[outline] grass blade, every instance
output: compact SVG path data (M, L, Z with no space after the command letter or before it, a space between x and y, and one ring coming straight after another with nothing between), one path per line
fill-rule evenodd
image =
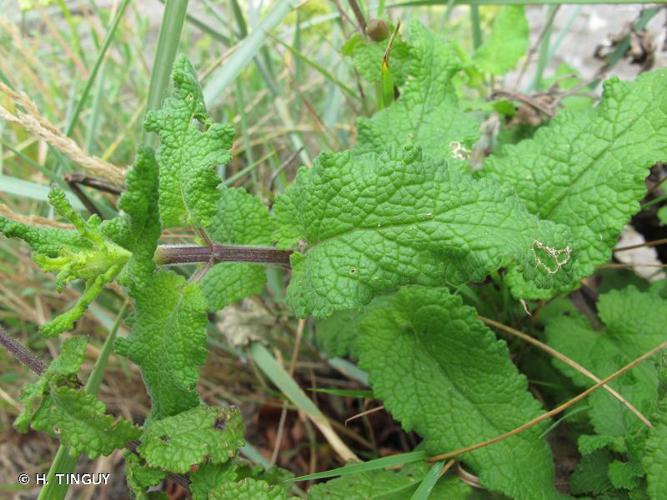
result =
M254 30L237 45L235 51L225 64L211 76L209 81L204 87L203 92L206 105L210 106L236 78L239 74L252 60L258 53L267 39L267 34L277 26L298 3L294 0L280 0L257 26Z
M162 20L150 83L146 110L150 111L159 108L165 95L169 85L173 63L177 52L181 33L188 6L188 0L171 0L166 3ZM154 134L145 134L144 143L149 145L158 139Z
M83 90L69 121L65 134L70 137L78 121L81 112L85 104L91 89L107 51L114 36L120 22L129 3L129 0L123 0L119 7L103 42L92 69L89 75Z
M325 416L319 409L307 396L283 367L278 363L267 349L260 342L254 342L250 350L253 360L266 376L301 410L312 420L341 458L346 461L353 460L358 460L356 456L338 436Z
M16 196L33 199L39 201L48 202L48 195L50 191L50 187L9 176L4 175L0 175L0 192ZM85 208L77 197L68 191L66 194L68 200L76 210L85 210Z
M352 464L342 467L298 477L290 480L293 481L301 481L330 478L335 477L362 473L394 466L398 466L418 462L425 460L428 457L424 451L413 451L372 460L365 462Z
M445 462L441 461L434 464L422 480L419 486L412 496L410 500L427 500L441 475Z

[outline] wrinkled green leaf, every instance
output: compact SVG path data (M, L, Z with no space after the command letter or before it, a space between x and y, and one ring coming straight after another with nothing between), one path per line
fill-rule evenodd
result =
M541 221L529 214L511 192L495 182L478 181L452 171L444 164L424 157L418 149L406 148L378 156L374 154L355 156L349 153L321 154L312 169L300 171L296 180L277 201L274 209L279 227L276 234L280 247L299 246L304 252L292 255L292 276L287 300L301 318L309 313L321 318L337 310L354 308L367 303L376 295L406 284L438 286L482 279L489 273L507 267L514 292L523 297L540 296L543 288L550 289L552 280L571 280L567 275L569 262L568 234L564 227ZM556 258L547 254L545 249L554 250Z
M93 395L85 392L67 387L57 387L51 386L49 395L34 416L32 427L36 430L46 432L54 437L58 437L62 444L72 450L76 454L84 453L92 458L102 455L108 455L116 449L122 448L130 441L137 439L141 435L141 430L130 422L121 418L116 419L112 416L105 414L106 406Z
M599 377L604 377L614 372L635 358L652 349L667 338L667 301L654 292L641 292L632 286L621 290L615 290L600 296L598 303L599 314L606 327L603 331L595 331L583 316L573 313L553 319L546 324L546 334L549 345L586 367ZM588 397L590 419L597 433L616 445L614 437L625 437L643 427L641 421L616 399L605 391L597 391ZM652 363L646 361L610 384L644 414L649 415L655 410L658 394L658 374ZM590 386L590 380L574 370L558 361L554 361L555 365L582 388Z
M644 180L650 167L657 162L667 160L667 136L662 132L667 124L667 69L641 74L635 82L625 82L612 78L605 82L602 102L592 112L562 112L547 126L540 128L533 138L502 149L500 155L488 157L484 167L487 176L512 186L529 211L545 219L569 226L572 231L572 240L568 243L573 250L573 278L566 289L577 285L580 279L591 274L597 265L607 261L621 231L632 215L640 209L639 202L646 191ZM564 290L559 286L553 291Z
M200 289L196 283L188 283L182 276L170 271L159 271L142 282L135 292L136 310L132 331L129 337L116 339L115 349L118 353L129 358L139 366L152 401L151 417L158 419L177 414L199 405L199 398L196 388L199 377L199 367L204 363L207 353L206 335L207 315L206 302Z
M21 393L20 400L23 405L22 410L15 420L14 425L20 432L27 432L34 415L43 401L43 397L48 394L51 386L64 386L77 387L79 384L77 376L83 362L87 341L87 337L74 337L64 341L61 346L59 354L50 364L36 382L24 386Z
M195 71L184 55L175 60L172 77L174 84L173 94L165 100L161 109L149 112L145 121L145 129L159 134L161 143L156 156L160 167L159 208L163 228L192 225L206 227L215 215L219 193L217 187L220 181L216 171L217 166L226 164L231 158L230 151L233 138L233 128L227 125L213 123L207 115L202 94Z
M380 154L390 148L411 144L421 147L425 154L437 160L446 159L459 170L467 170L464 148L469 148L479 137L479 124L459 109L455 92L451 79L462 67L453 47L418 23L413 23L410 28L410 56L409 77L402 89L400 98L389 107L379 112L369 119L361 117L358 121L358 144L356 151L360 153L373 152Z
M169 417L152 421L143 434L138 451L150 466L180 473L188 472L191 466L206 461L213 464L222 464L234 457L238 449L244 445L242 418L237 408L219 408L200 406Z
M448 294L447 289L408 287L400 290L393 299L392 306L369 313L361 322L362 335L357 342L361 368L368 372L374 393L407 431L414 430L422 436L425 450L431 455L468 446L510 431L542 413L542 408L529 394L525 377L521 376L509 359L507 346L476 318L476 310L462 305L460 297ZM545 440L540 437L545 425L540 425L497 443L463 455L459 458L473 469L485 487L517 499L551 498L555 496L551 452Z
M648 492L652 500L659 500L667 489L667 400L663 400L660 406L655 423L655 427L651 430L648 438L645 444L644 456L642 458L642 464L646 472L648 487Z

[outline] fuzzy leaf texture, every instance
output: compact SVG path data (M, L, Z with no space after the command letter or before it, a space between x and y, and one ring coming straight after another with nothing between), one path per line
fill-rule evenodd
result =
M493 23L491 32L482 45L475 54L473 60L476 66L483 71L497 76L502 75L514 68L520 58L524 56L529 46L529 26L525 14L524 5L509 5L501 8Z
M394 296L391 306L372 312L361 321L360 328L362 334L357 343L360 367L368 372L374 394L381 399L389 412L400 422L406 431L414 430L424 438L423 444L428 454L435 454L474 444L507 432L541 414L542 409L529 393L526 380L510 361L507 346L476 318L475 310L462 304L460 297L449 294L446 289L405 287ZM540 499L554 498L552 457L549 447L541 434L546 426L539 425L493 445L462 455L460 459L475 471L484 487L516 499Z
M77 387L79 384L77 376L83 362L87 341L87 337L74 337L64 341L57 356L50 364L36 382L24 386L21 393L20 400L23 405L22 410L15 420L14 425L20 432L28 432L30 424L35 413L42 404L44 396L48 394L51 386L64 386Z
M43 270L57 272L56 287L60 292L71 281L79 279L85 281L85 289L73 307L40 327L41 333L48 337L53 337L74 327L75 322L81 318L91 303L124 267L130 256L129 252L106 237L100 227L101 220L94 214L86 221L74 210L61 189L54 189L49 194L49 201L57 213L74 225L75 231L31 227L0 217L0 231L7 235L25 240L34 250L33 259Z
M647 191L644 181L650 167L657 162L667 160L667 135L663 132L667 124L667 69L641 75L633 82L625 82L612 78L605 82L603 100L593 112L562 112L546 126L539 129L533 138L503 149L500 155L488 157L484 167L485 175L510 184L531 212L542 218L570 226L572 232L571 247L577 249L572 281L567 288L572 288L582 278L591 274L598 265L607 261L623 227L640 208L639 202ZM554 292L564 289L558 286Z
M214 242L222 244L269 246L272 242L272 226L268 210L258 198L252 196L242 189L221 188L217 213L208 229L209 235ZM207 273L202 281L201 286L211 311L215 311L243 298L260 293L266 280L264 265L222 262L215 265Z
M599 377L605 377L637 357L655 347L667 338L667 300L660 297L657 287L647 292L640 292L632 286L619 291L613 291L600 296L598 303L599 316L607 327L601 331L595 331L583 316L573 313L552 319L546 326L546 335L549 345L588 368ZM597 391L588 397L590 419L597 433L602 436L625 437L642 428L643 424L616 399L605 391ZM655 410L658 397L658 373L652 362L645 362L610 384L644 414L649 415ZM558 361L554 361L555 365L582 388L590 387L590 380Z
M214 123L208 117L196 73L185 56L180 56L175 62L172 76L174 87L172 95L164 100L161 110L148 112L145 122L145 129L160 135L160 144L157 155L160 171L160 189L159 207L163 229L172 227L193 225L203 227L209 225L215 215L219 193L216 186L221 183L215 168L226 163L231 159L230 150L233 138L233 128L227 125Z
M288 481L290 474L285 471L275 467L267 471L258 466L251 467L236 460L220 464L213 464L209 463L201 465L196 471L190 475L193 500L207 500L211 498L228 498L232 499L241 498L288 498L287 491L290 485Z
M129 337L116 339L115 349L118 353L129 358L139 366L152 401L151 417L159 419L179 413L199 405L199 398L196 388L199 377L199 367L204 363L207 353L206 335L207 305L200 288L196 283L188 283L182 276L170 271L160 271L145 280L135 293L136 311L133 328Z
M277 201L274 209L279 227L276 234L279 246L290 247L300 241L305 250L292 256L292 276L288 291L288 302L299 316L324 317L337 310L354 308L367 303L376 295L409 284L438 286L482 279L489 273L504 267L509 269L509 278L517 294L526 298L542 295L541 288L550 288L553 280L568 280L569 254L567 229L552 223L541 221L527 211L511 190L485 180L477 181L449 169L447 165L425 157L417 148L394 149L380 156L373 154L355 156L349 152L320 155L312 169L301 169L295 181ZM557 259L547 255L543 248L552 248L557 254Z
M455 91L451 79L462 67L453 47L418 23L413 23L410 28L409 44L410 52L409 78L401 90L401 97L389 107L377 113L371 118L359 118L358 123L358 142L357 151L363 153L371 151L381 153L392 147L414 144L421 147L425 154L435 159L449 159L458 169L467 170L466 163L458 152L461 146L469 147L479 138L479 124L459 109Z
M36 430L46 432L59 439L61 443L71 449L74 454L86 453L91 459L101 455L108 455L116 449L122 448L130 441L137 439L141 435L141 430L130 422L121 418L115 419L112 415L105 415L106 406L93 395L85 392L67 387L52 387L48 397L34 416L32 427Z
M150 466L179 473L187 473L194 464L202 464L205 460L213 464L222 464L234 457L238 449L244 445L242 418L237 408L219 408L200 406L173 416L151 422L147 427L142 437L138 451Z
M642 464L646 472L648 485L647 488L649 495L653 500L659 500L667 490L667 400L663 400L660 404L654 429L651 430L645 445L644 455L642 459Z
M149 496L146 492L147 489L160 483L166 475L166 472L145 466L137 455L133 453L126 453L124 457L125 465L125 474L128 487L133 494L136 500L148 500Z
M211 500L235 500L243 498L257 500L286 500L288 497L283 488L279 486L272 485L267 482L248 477L236 482L227 483L216 490L210 492L208 498Z
M135 286L141 287L142 282L150 276L156 267L153 258L161 231L158 202L158 167L153 151L148 148L141 148L137 153L135 163L126 176L126 190L119 199L118 207L121 211L120 215L107 223L103 227L104 232L107 236L132 253L130 258L119 278L119 282L129 287L130 295L134 295Z

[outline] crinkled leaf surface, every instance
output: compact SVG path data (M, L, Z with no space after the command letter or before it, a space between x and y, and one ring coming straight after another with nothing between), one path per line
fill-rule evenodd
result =
M236 454L237 449L244 445L242 418L237 408L219 408L199 406L173 416L151 422L145 430L138 451L150 466L180 473L188 472L191 466L206 461L215 464L225 463Z
M269 246L272 242L272 226L268 210L257 197L252 196L242 189L222 188L218 205L218 210L208 229L209 235L216 243L227 244ZM211 310L219 310L231 303L260 292L266 280L264 265L222 262L215 265L207 273L202 281L201 285Z
M86 221L74 210L61 189L53 189L49 194L49 201L58 214L65 218L74 225L75 231L59 229L31 227L0 217L0 229L5 235L24 239L34 250L33 259L45 271L57 272L56 287L60 292L70 281L80 279L85 282L85 289L73 307L45 324L40 329L43 335L52 337L73 328L76 321L80 319L94 299L100 294L104 286L113 280L126 264L130 256L129 252L106 237L100 228L100 219L95 214Z
M401 97L389 107L379 112L369 119L360 118L358 122L358 142L357 151L382 153L391 147L413 144L422 147L425 154L436 159L448 159L461 170L466 169L465 162L458 158L455 142L468 147L479 138L479 124L459 109L455 91L451 81L452 76L461 69L460 62L453 47L417 22L410 26L410 62L407 82L401 90Z
M199 397L196 390L199 374L199 367L204 363L207 353L206 335L207 315L206 301L197 283L189 283L181 276L171 271L160 271L145 278L135 291L136 311L133 328L129 337L116 339L115 349L118 353L128 357L139 366L152 401L152 417L158 419L176 414L199 405Z
M616 290L600 296L598 303L599 315L606 326L605 330L594 331L584 316L573 314L552 319L546 326L546 334L549 345L586 367L599 377L606 377L635 358L655 347L667 338L667 300L660 297L656 290L642 293L632 286L621 290ZM643 424L618 401L605 391L596 391L588 397L590 418L597 433L603 436L628 436L631 432L642 428ZM610 384L644 414L649 415L655 410L658 394L658 372L651 362L645 362ZM590 387L590 381L582 375L557 361L553 363L581 387Z
M541 221L527 211L511 190L495 182L473 180L466 175L451 171L446 164L423 156L418 149L393 150L380 156L374 154L354 155L348 152L321 155L312 169L300 171L296 180L276 202L275 212L279 226L277 237L280 246L288 247L300 242L305 251L292 255L292 277L288 292L288 302L301 317L309 313L321 318L336 310L353 308L370 302L374 295L408 284L438 286L484 278L487 273L506 267L516 295L525 297L542 296L541 288L550 288L552 280L569 280L566 250L568 235L564 227ZM560 249L563 265L555 263L539 246Z
M131 251L132 255L118 280L129 286L131 296L135 286L139 284L151 274L155 268L153 258L161 231L158 202L158 167L153 151L148 148L140 148L134 165L129 171L126 178L126 190L119 199L118 205L121 210L121 214L104 225L104 233L118 244Z
M547 126L540 128L533 138L501 150L501 156L490 156L485 164L486 175L510 184L531 212L542 217L571 227L573 240L570 245L574 250L574 279L569 286L577 285L579 279L592 273L596 266L608 260L613 247L623 227L640 207L639 203L646 190L644 179L648 173L648 168L657 162L667 160L667 135L663 132L667 124L667 69L641 75L633 82L623 82L614 77L605 82L603 100L594 111L576 113L562 112Z
M83 362L87 341L87 337L73 337L64 341L61 346L59 354L50 364L36 382L24 386L21 393L20 399L23 405L21 412L17 417L14 423L15 427L21 432L28 432L33 416L38 409L43 400L43 396L48 393L51 385L56 386L66 385L74 387L78 385L77 375Z
M73 250L85 249L90 248L90 243L85 240L81 235L74 230L58 228L35 226L31 226L15 221L0 216L0 232L9 238L18 238L26 242L35 253L45 255L51 257L57 257L62 249L70 247Z
M116 449L123 448L128 442L138 438L142 431L130 422L121 418L117 419L110 415L105 414L106 406L93 395L85 392L67 387L51 387L48 397L34 416L32 426L35 430L47 432L54 437L58 437L62 444L77 454L84 453L92 458L102 455L107 455Z
M269 484L268 482L248 477L236 482L228 483L209 493L208 499L213 500L235 500L244 498L256 500L283 500L288 498L283 487Z
M659 407L658 417L655 423L655 427L651 430L645 445L644 455L642 459L642 464L646 472L648 487L648 493L653 500L657 500L661 498L667 490L667 400L663 400Z
M252 491L261 498L263 494L275 495L268 498L286 498L289 487L291 483L286 481L292 476L286 471L275 467L267 471L259 466L250 467L236 459L222 464L202 464L195 473L190 474L191 483L190 487L194 500L206 500L212 497L219 498L234 498L234 494L241 495L235 498L245 498L246 491ZM254 481L265 482L267 486L250 485ZM279 496L279 490L283 490L282 496ZM233 484L242 481L241 485ZM255 496L247 496L247 498L255 498Z
M528 392L526 380L510 361L507 346L477 319L475 310L462 304L460 297L451 295L445 289L414 287L405 287L396 294L390 307L372 312L360 323L362 334L357 343L361 368L368 372L374 393L406 430L414 430L423 437L426 452L435 454L474 444L511 430L542 413L541 407ZM554 498L552 456L546 441L540 436L545 426L537 426L493 445L462 455L461 460L473 468L485 487L517 499Z
M483 71L496 75L502 75L514 68L519 59L526 54L529 46L529 27L523 5L509 5L502 7L494 21L491 32L482 45L475 54L473 59L475 64Z
M613 486L618 489L633 490L639 486L639 480L644 474L640 463L634 462L627 462L616 460L609 465L608 476Z
M124 457L125 463L125 473L128 486L137 500L148 500L149 497L146 491L150 486L155 486L163 480L166 475L165 471L148 467L144 464L138 456L133 453L126 453Z
M163 228L191 225L207 226L215 215L218 196L217 186L221 182L216 171L217 166L226 164L231 157L230 150L233 138L233 127L211 122L207 115L202 94L195 71L185 56L181 56L175 61L172 78L174 83L174 93L165 100L160 110L149 112L145 122L145 129L159 134L160 142L157 157L160 168L159 199L160 212Z

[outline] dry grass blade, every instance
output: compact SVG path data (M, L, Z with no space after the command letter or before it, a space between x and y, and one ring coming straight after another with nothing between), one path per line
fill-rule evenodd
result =
M366 415L374 413L378 411L384 410L384 405L379 406L359 413L352 416L345 420L345 425L348 425L348 423L356 419Z
M0 105L0 118L10 122L18 123L35 136L43 140L78 164L93 176L102 178L118 185L122 185L124 181L124 172L121 168L94 156L87 155L75 141L63 134L43 116L39 112L35 104L23 92L16 92L0 81L0 92L8 96L16 106L24 110L14 114Z
M522 339L526 342L537 347L562 362L566 364L588 378L597 383L602 380L580 364L544 343L518 330L488 318L481 316L477 317L488 326L492 326L502 331ZM635 407L620 394L611 387L605 384L603 387L606 391L618 400L634 414L649 428L653 428L653 424Z
M531 428L573 406L601 387L605 385L624 374L642 362L667 348L667 340L649 351L632 361L594 385L557 407L531 420L512 430L487 440L449 452L442 453L431 457L427 461L432 462L447 460L478 449L495 444L521 432Z
M75 229L71 224L61 223L48 218L35 215L31 215L27 216L15 213L6 205L0 202L0 216L28 225L33 225L55 227L65 229Z

